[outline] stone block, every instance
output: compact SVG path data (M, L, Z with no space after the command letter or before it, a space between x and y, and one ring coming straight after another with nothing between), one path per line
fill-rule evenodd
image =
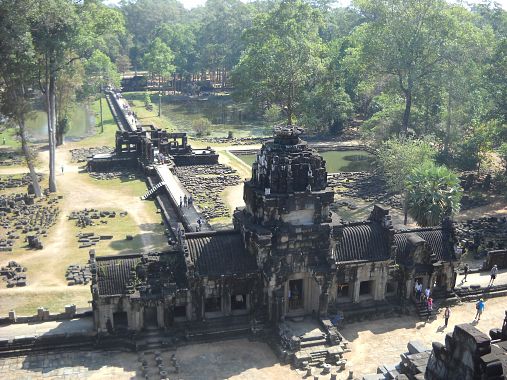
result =
M407 343L407 348L410 354L415 354L423 352L429 350L429 347L428 347L421 342L417 340L412 340L414 341L409 341L408 345Z

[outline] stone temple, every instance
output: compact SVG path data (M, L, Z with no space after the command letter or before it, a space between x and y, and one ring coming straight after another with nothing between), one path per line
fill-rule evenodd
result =
M376 205L366 221L345 224L329 209L335 195L328 185L325 161L300 138L301 130L295 126L275 128L274 139L263 145L252 167L252 178L244 184L245 207L236 209L233 218L233 230L215 231L209 228L196 232L174 226L174 221L165 220L166 225L173 226L174 241L165 251L152 254L96 257L94 251L90 253L93 276L92 286L94 319L98 333L111 334L135 333L146 329L172 331L197 331L201 328L217 326L274 326L287 318L311 315L321 319L341 314L381 312L401 304L410 297L416 280L431 288L434 295L444 295L454 287L455 237L451 222L444 221L440 227L397 230L393 227L388 210Z

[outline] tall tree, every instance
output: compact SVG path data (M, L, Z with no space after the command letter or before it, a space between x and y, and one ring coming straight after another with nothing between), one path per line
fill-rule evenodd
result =
M113 33L121 31L123 27L123 20L121 15L118 11L107 7L97 0L90 0L80 3L69 0L33 0L34 16L30 19L31 23L32 36L40 67L40 81L42 89L45 95L48 118L49 161L49 190L54 193L56 189L55 151L56 147L57 111L56 98L58 77L63 70L74 61L88 58L98 46L104 47L106 39Z
M150 45L148 52L145 54L143 59L147 68L151 75L158 78L159 98L158 116L161 117L161 108L162 86L162 78L172 75L176 67L173 65L174 55L170 48L157 36Z
M34 87L36 75L34 68L34 52L30 32L30 26L27 22L27 16L31 11L31 5L29 1L23 0L5 0L0 3L0 58L0 89L0 110L2 114L7 116L18 129L17 133L20 138L23 153L26 161L36 197L42 196L34 166L34 155L30 148L25 123L31 110L31 100L29 94L29 89Z
M118 87L120 83L120 76L117 70L117 68L107 55L97 49L88 60L85 65L85 69L88 79L85 85L85 93L91 95L98 95L100 107L100 120L101 134L104 130L103 123L103 108L102 104L103 92L106 86Z
M259 105L266 109L275 104L283 108L287 117L287 124L292 125L294 116L300 102L304 88L311 78L323 67L322 58L324 47L319 34L319 26L321 22L320 12L307 3L300 0L282 0L274 9L267 14L260 14L254 19L253 27L245 32L246 48L240 60L233 73L233 80L236 86L237 95L244 98L249 98Z
M444 0L393 0L385 1L363 0L357 0L353 3L360 11L367 21L354 31L361 41L362 57L369 63L371 69L381 76L390 76L394 77L404 98L404 108L400 133L405 136L409 127L414 92L424 79L440 68L441 64L448 59L447 50L452 35L451 30L452 22L450 22L446 11L448 7Z

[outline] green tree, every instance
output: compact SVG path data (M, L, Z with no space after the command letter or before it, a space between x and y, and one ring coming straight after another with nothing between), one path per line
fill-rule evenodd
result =
M28 89L34 86L36 76L35 67L35 56L30 33L30 25L26 22L31 10L31 4L25 0L5 0L0 3L0 58L0 95L0 112L9 118L12 123L17 127L17 133L20 138L22 150L27 164L36 198L42 195L34 165L34 154L30 147L25 124L31 110L31 101Z
M440 69L441 65L448 59L447 53L450 40L455 37L451 29L453 24L449 19L447 11L448 6L444 0L393 0L382 2L371 0L356 0L355 4L368 21L356 29L355 33L360 42L362 59L366 61L371 69L384 79L394 78L404 98L404 108L400 133L406 136L409 126L414 92L429 75Z
M161 108L162 86L162 78L169 76L174 72L175 66L173 65L174 55L170 48L159 38L157 36L150 45L149 49L143 58L147 68L151 75L158 78L159 96L158 116L161 117Z
M406 181L406 201L408 214L422 227L438 225L446 217L451 217L459 212L462 193L459 177L453 172L444 166L438 166L432 163L427 163L412 170Z
M103 112L102 101L104 88L108 86L119 87L120 81L120 74L118 73L116 65L112 62L108 56L99 50L95 50L86 63L85 69L87 74L86 93L92 95L98 94L100 107L100 118L101 134L103 131Z
M121 14L116 10L104 6L100 1L92 0L80 3L69 0L33 0L32 7L33 12L30 18L32 39L38 60L39 67L41 88L45 95L48 118L49 160L49 191L56 192L56 169L55 171L57 116L57 80L62 71L69 65L76 61L90 57L94 50L99 47L104 48L111 34L123 31L123 20Z
M323 68L322 59L324 46L319 35L319 26L321 22L320 12L301 0L283 0L273 8L268 14L260 14L254 19L253 27L245 32L246 47L233 73L233 81L236 87L236 94L241 98L248 98L264 109L269 108L273 103L282 107L286 113L288 125L292 125L294 114L298 112L298 107L303 95L303 90L314 75Z

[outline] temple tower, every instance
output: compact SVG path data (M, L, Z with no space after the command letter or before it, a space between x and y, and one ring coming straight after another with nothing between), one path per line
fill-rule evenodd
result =
M303 129L292 126L275 127L274 139L264 144L253 165L251 180L245 183L244 190L245 208L236 210L234 217L235 227L242 231L247 250L256 257L258 265L264 275L265 287L268 291L265 303L269 308L271 320L276 321L282 316L300 315L324 312L327 308L326 293L332 278L331 267L331 231L329 206L333 200L334 193L327 185L327 174L323 158L299 138Z

